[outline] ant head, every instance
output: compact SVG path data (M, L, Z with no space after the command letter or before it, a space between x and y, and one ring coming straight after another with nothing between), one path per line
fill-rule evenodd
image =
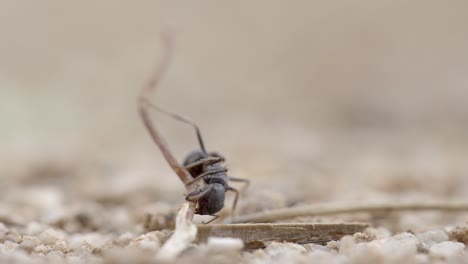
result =
M201 150L195 150L191 152L184 158L183 165L186 166L202 159L207 157L207 154Z
M221 158L224 162L225 158L225 157L217 152L209 152L208 155L210 157L216 157Z
M185 158L183 162L183 166L187 166L205 158L218 158L222 160L201 164L197 165L199 166L194 166L188 169L189 173L193 176L195 177L201 174L203 170L203 166L205 165L209 165L220 162L224 161L224 157L221 155L215 152L211 152L207 153L202 150L195 150L191 152L185 157Z
M210 191L203 196L198 200L198 208L196 209L196 213L202 215L211 215L215 214L221 210L224 206L225 195L226 189L222 184L214 183Z
M184 158L183 165L184 167L197 161L202 159L206 157L206 153L200 150L195 150L191 152ZM189 168L188 171L194 178L198 175L202 173L203 167L201 166L194 166L196 167Z

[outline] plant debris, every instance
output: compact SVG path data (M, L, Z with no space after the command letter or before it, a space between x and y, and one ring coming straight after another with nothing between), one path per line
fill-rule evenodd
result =
M325 243L333 240L337 240L346 235L351 235L355 233L364 231L365 228L370 226L366 223L278 223L276 224L259 223L255 224L231 224L209 225L199 225L198 228L197 242L205 242L211 237L224 237L239 238L245 243L247 248L255 248L264 247L269 243L274 241L279 242L291 242L303 244L308 243Z

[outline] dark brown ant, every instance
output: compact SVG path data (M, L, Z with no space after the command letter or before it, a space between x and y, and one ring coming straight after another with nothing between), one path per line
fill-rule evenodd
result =
M147 98L155 89L167 67L171 51L170 39L166 38L166 46L167 50L163 61L150 83L143 90L139 98L139 111L145 125L153 139L170 165L179 177L184 183L189 192L185 198L187 201L196 202L195 213L201 215L212 215L214 218L204 224L212 222L220 216L216 214L224 207L225 195L227 191L235 192L235 196L232 209L234 214L238 199L239 194L238 190L228 185L229 180L244 182L248 186L250 180L231 177L227 176L227 169L219 163L226 161L224 157L215 152L207 152L204 145L200 131L197 125L191 121L179 115L167 111L151 103ZM147 111L149 107L170 116L175 119L190 125L195 129L200 148L188 154L185 159L182 167L177 161L169 150L167 144L151 121ZM193 190L192 185L202 180L204 185Z

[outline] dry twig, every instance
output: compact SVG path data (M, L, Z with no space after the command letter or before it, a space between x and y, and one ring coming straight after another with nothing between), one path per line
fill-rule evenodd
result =
M234 223L263 222L273 222L278 220L304 216L311 216L337 214L348 213L387 213L395 211L425 211L430 210L453 211L464 211L468 212L468 202L462 201L434 201L432 202L409 202L405 203L399 202L386 202L365 204L361 202L357 203L327 204L315 205L298 207L281 209L268 211L236 217Z
M192 178L188 171L182 166L172 154L166 141L159 132L157 128L151 120L149 114L149 109L152 105L148 98L149 98L154 94L156 89L168 67L171 56L172 58L173 46L170 36L167 32L163 37L164 43L163 59L158 66L154 74L146 86L142 90L138 98L139 113L142 119L144 124L153 140L161 151L165 159L187 188L187 192L189 193L195 190L199 187L197 184L189 184ZM193 217L195 210L196 202L189 202L189 209L187 213L187 218L191 220Z
M174 171L187 188L189 193L200 187L196 184L189 184L192 179L189 173L184 167L180 165L176 158L172 154L167 143L151 120L149 114L149 109L151 105L149 99L154 93L164 74L167 70L170 59L172 55L172 45L170 35L164 34L164 49L162 61L149 82L142 90L138 98L139 113L142 119L144 124L154 141L161 151L164 157ZM196 236L197 228L192 222L195 211L196 201L192 202L185 202L179 211L176 222L176 229L173 235L164 245L158 255L158 259L169 260L173 259L192 243Z
M263 247L266 243L274 241L283 241L299 243L322 243L339 239L345 235L351 235L357 232L361 232L370 225L366 223L280 223L276 224L236 224L208 225L198 226L197 242L206 242L209 236L222 237L228 237L239 238L244 241L247 247L254 248Z

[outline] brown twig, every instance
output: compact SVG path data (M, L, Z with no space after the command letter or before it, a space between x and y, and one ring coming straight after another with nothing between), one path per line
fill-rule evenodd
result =
M160 134L156 127L151 120L149 116L148 110L151 104L148 98L155 93L157 86L160 82L162 77L167 70L173 50L171 39L166 33L164 40L164 49L162 62L160 64L152 77L146 86L142 90L138 98L139 106L139 112L145 126L149 132L153 140L158 146L166 160L174 171L185 185L192 179L190 175L178 162L169 149L168 145L164 138Z
M236 217L234 223L263 222L273 222L278 220L304 216L311 216L337 214L350 213L387 213L395 211L423 211L430 210L453 211L468 211L468 202L462 201L457 201L453 202L449 201L434 201L432 202L410 202L404 203L400 202L374 203L369 204L361 203L328 204L315 205L281 209L268 211Z
M337 240L346 235L351 235L357 232L361 232L370 225L366 223L288 223L268 224L263 223L259 224L234 224L212 225L202 225L198 226L197 242L206 242L209 236L222 237L228 237L239 238L245 242L247 248L256 248L265 246L265 243L276 241L284 242L283 241L299 243L324 243L333 240Z
M182 166L172 154L166 141L160 133L152 121L149 114L149 110L152 104L149 99L155 92L157 87L168 68L169 63L173 52L173 46L172 39L167 32L163 37L163 42L164 46L163 57L152 77L145 87L142 89L138 98L138 110L143 122L151 137L159 148L165 159L187 188L187 192L191 192L197 189L199 186L195 184L191 185L188 185L192 178L188 171ZM189 202L189 209L187 212L187 219L192 220L196 206L196 202Z
M138 105L139 113L147 130L153 140L159 148L168 163L184 184L188 192L191 192L199 187L197 184L188 185L193 178L184 167L180 165L176 158L172 154L167 143L151 120L149 114L149 110L152 105L149 99L154 93L163 76L167 70L173 51L173 46L171 38L167 32L163 37L164 43L164 47L163 58L147 85L142 90L138 98ZM163 260L173 260L175 257L192 243L195 238L197 232L197 228L192 222L196 206L196 202L190 202L186 201L179 210L176 221L176 229L173 236L164 244L158 255L158 259Z

